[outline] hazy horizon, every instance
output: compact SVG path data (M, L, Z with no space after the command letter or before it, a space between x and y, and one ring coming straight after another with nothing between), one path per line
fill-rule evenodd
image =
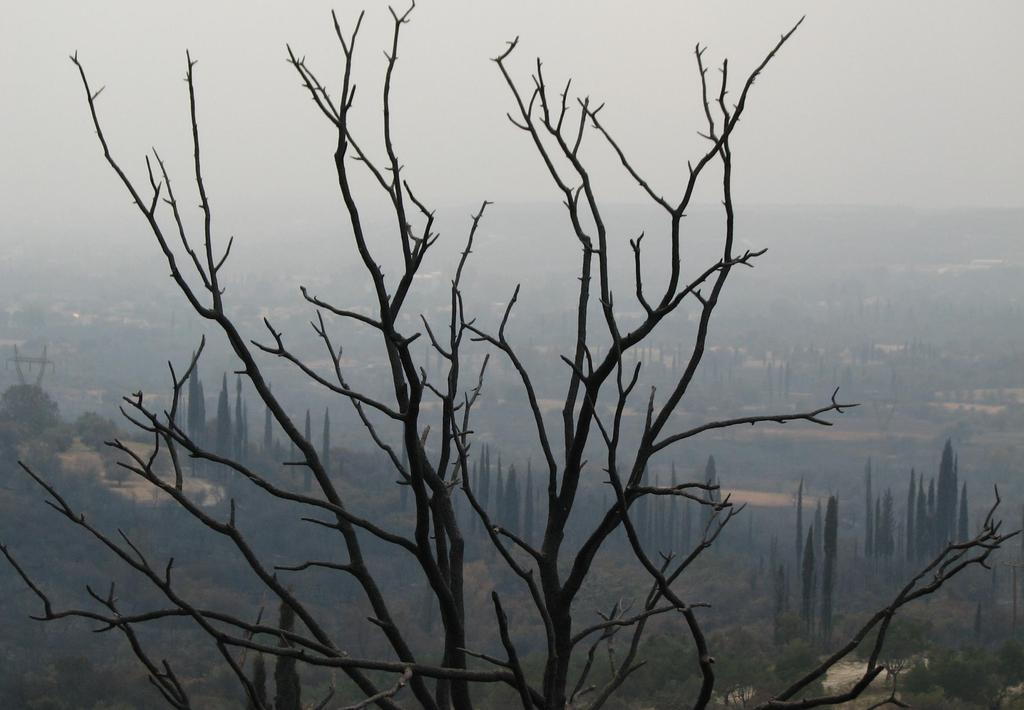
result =
M552 87L573 76L573 91L606 102L604 121L657 191L672 199L685 172L685 162L701 149L702 112L692 46L704 44L712 82L722 59L728 57L735 78L754 65L784 31L806 13L804 24L753 88L746 117L736 133L736 201L742 205L961 207L1024 208L1024 144L1015 134L1024 117L1024 94L1013 90L1024 66L1024 49L1014 35L1024 17L1024 5L1006 2L967 6L903 3L652 4L639 13L620 3L596 2L583 11L528 2L514 5L460 2L420 4L404 31L395 84L395 136L400 158L427 202L442 209L487 199L500 203L557 203L559 198L529 149L529 139L505 120L512 99L490 59L516 34L522 39L509 67L524 85L539 54ZM70 239L102 229L116 233L139 229L123 193L101 160L76 72L66 56L77 50L95 88L106 87L97 104L114 153L134 177L144 177L143 155L153 145L164 155L184 197L190 194L187 107L183 81L185 49L196 59L197 100L208 185L218 234L240 233L251 226L338 215L329 130L284 60L286 41L334 88L341 59L326 2L236 10L224 2L151 7L124 2L67 6L45 2L13 5L0 32L0 89L5 97L0 189L6 233L62 231ZM377 114L390 19L384 7L368 7L356 57L356 129L373 155L381 155ZM583 145L603 199L642 204L644 196L618 171L614 155L589 129ZM351 27L361 6L348 1L334 6L344 27ZM695 196L694 205L717 201L710 185ZM374 187L364 180L357 187L368 194Z

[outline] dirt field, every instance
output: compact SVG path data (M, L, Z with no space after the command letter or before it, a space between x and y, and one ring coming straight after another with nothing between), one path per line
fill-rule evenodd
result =
M751 506L775 508L792 507L794 503L793 496L788 493L760 491L745 489L722 489L723 497L728 494L732 502L737 505L745 503ZM804 506L809 507L817 504L817 499L806 494L803 498Z
M58 455L65 472L77 475L92 476L102 481L109 489L122 496L141 502L159 503L166 502L167 496L145 480L111 462L105 462L100 453L87 447L77 440L68 450ZM223 490L217 486L197 477L188 477L184 483L184 492L194 501L201 505L212 505L219 501L223 495ZM142 456L148 456L152 449L150 445L140 442L126 442L130 449ZM162 474L170 478L172 474L167 466L160 467L158 458L158 466Z
M850 688L863 673L866 664L854 661L843 661L835 665L826 675L823 685L827 691L841 691ZM882 673L856 701L842 704L836 707L853 709L869 707L885 697L891 689L886 686L885 673Z

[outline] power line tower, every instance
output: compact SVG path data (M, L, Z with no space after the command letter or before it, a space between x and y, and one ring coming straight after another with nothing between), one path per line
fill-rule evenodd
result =
M23 364L27 365L28 372L31 373L33 366L38 366L39 370L34 382L35 386L41 387L44 374L49 366L52 372L55 368L55 363L47 358L47 347L45 344L42 349L42 355L38 357L25 356L20 354L17 345L14 345L14 358L8 358L8 363L14 363L17 374L21 385L29 384L22 366Z

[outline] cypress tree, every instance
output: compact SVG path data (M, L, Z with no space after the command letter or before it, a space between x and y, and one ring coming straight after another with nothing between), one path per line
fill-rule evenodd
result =
M656 496L647 496L643 499L647 510L646 517L646 529L644 533L645 545L651 547L656 546L657 513L658 513ZM645 480L650 480L645 475Z
M519 490L515 467L514 465L510 465L506 481L505 492L503 498L505 509L504 513L505 525L514 533L518 534L520 530L519 522L520 504L520 499Z
M828 500L824 525L824 552L821 619L821 629L823 640L827 643L831 640L837 548L838 502L835 496L830 496Z
M823 525L823 517L822 512L821 499L819 498L816 504L816 510L813 524L814 526L814 536L818 547L817 552L820 559L823 553L823 548L824 538L822 529Z
M225 372L222 379L222 386L218 400L218 404L216 426L216 442L217 452L223 455L229 455L233 452L232 441L232 431L228 389Z
M325 471L330 471L330 425L329 408L326 408L323 424L321 458Z
M490 453L489 446L485 444L482 451L483 462L480 474L480 480L478 496L478 501L483 510L488 511L490 488Z
M304 432L305 441L311 445L312 445L311 427L311 421L310 410L307 408L305 415ZM303 482L304 490L309 491L312 487L312 473L308 465L303 467L304 473L304 478Z
M205 425L205 421L200 426L198 409L200 405L200 397L198 371L198 362L190 372L188 380L188 404L186 412L186 427L190 438L194 441L198 441L198 433ZM193 358L196 356L193 351Z
M957 494L959 490L959 467L958 454L954 452L953 480L952 491L952 507L950 534L951 539L956 531L958 514L957 501L958 501Z
M669 498L669 513L667 523L669 540L668 541L669 549L676 550L680 543L678 520L678 505L674 495ZM671 485L674 489L678 483L675 462L673 461L671 465Z
M272 415L269 405L265 409L264 433L263 438L263 451L266 456L270 456L273 446L272 421ZM270 386L268 382L268 389Z
M267 679L265 661L262 653L257 653L255 658L252 682L254 692L256 696L256 701L249 697L247 706L248 710L268 709L266 683Z
M403 512L407 511L409 486L405 481L400 479L399 484L399 500L400 510ZM406 448L403 445L402 450L402 466L405 471L408 471L408 456ZM475 515L473 518L475 524L477 519Z
M693 514L690 500L684 498L683 502L681 518L681 529L683 549L689 551L691 547L692 539Z
M875 501L872 492L872 479L871 460L869 458L866 464L865 471L866 508L865 527L866 528L864 549L866 558L874 556L874 537L875 529L874 506Z
M241 441L242 461L246 460L247 454L249 450L249 436L248 411L247 402L243 399L242 416L242 437Z
M449 498L452 508L453 515L457 524L461 529L465 529L466 523L462 508L463 504L462 497L454 488L459 484L454 478L451 482L453 488L449 489ZM339 465L339 473L343 473L343 469Z
M801 617L804 621L806 631L810 633L813 626L814 599L816 584L815 548L813 528L808 531L803 553L802 571Z
M718 486L716 466L713 456L709 456L705 468L705 483L709 486ZM706 530L714 513L713 506L705 505L703 509L702 524L703 528L701 534ZM715 489L706 491L706 499L713 503L718 503L721 499L720 490L716 487Z
M782 644L781 621L783 614L787 611L786 576L784 565L780 563L773 571L774 610L773 619L773 641L777 646Z
M302 710L301 697L301 686L294 658L283 656L277 656L275 666L275 693L274 710ZM279 611L279 627L282 631L291 632L294 627L294 611L282 601ZM286 647L286 643L283 639L278 644L282 647Z
M500 519L504 514L504 496L505 490L504 475L500 452L497 459L497 476L494 487L495 499L493 511L494 516L500 523Z
M929 479L929 485L927 501L928 515L928 540L929 538L928 552L931 553L938 550L940 543L940 538L938 532L938 525L936 505L936 497L935 478Z
M905 557L907 562L913 562L916 556L915 518L916 516L916 495L915 472L913 467L910 474L910 479L905 514L906 518Z
M966 482L963 482L961 491L959 505L957 539L960 543L966 541L969 537L968 505L967 501Z
M928 553L930 543L928 529L928 513L924 487L923 482L919 476L917 495L917 508L915 520L915 555L918 560L923 559Z
M882 498L881 515L881 540L876 538L876 547L881 547L880 553L888 560L892 557L895 551L895 541L894 536L895 528L894 509L894 500L891 488L887 488Z
M876 559L882 556L882 533L883 529L881 496L877 496L875 502L874 514L875 526L873 533L873 555Z
M801 477L796 498L796 524L795 551L796 569L801 569L803 538L802 512L803 508L803 488L804 482Z
M648 520L648 506L649 496L643 496L638 499L631 505L629 510L633 516L634 527L641 546L645 548L648 547L649 542L647 538Z
M241 459L243 454L244 438L244 423L242 397L242 383L240 375L236 375L235 409L234 426L234 439L232 449L233 453L237 458Z
M654 549L662 549L663 541L664 510L660 496L654 496L651 500L651 504L653 509L651 538ZM654 487L661 488L660 475L655 475Z
M528 458L525 492L523 508L523 536L528 543L533 543L533 532L535 523L534 518L534 495L532 477L532 469L530 460Z
M955 533L956 503L957 491L954 458L951 442L948 438L944 446L941 458L935 504L935 545L937 549L953 538Z
M203 446L206 443L207 435L205 396L204 389L201 379L197 379L197 390L198 394L197 405L197 427L195 437L196 442Z

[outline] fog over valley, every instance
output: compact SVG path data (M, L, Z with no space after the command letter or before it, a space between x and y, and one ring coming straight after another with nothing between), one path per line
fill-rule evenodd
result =
M0 600L0 708L22 710L363 710L659 710L671 708L1024 709L1024 200L1019 3L880 2L491 4L463 0L407 6L178 4L160 7L117 1L97 5L19 4L0 28L0 128Z

